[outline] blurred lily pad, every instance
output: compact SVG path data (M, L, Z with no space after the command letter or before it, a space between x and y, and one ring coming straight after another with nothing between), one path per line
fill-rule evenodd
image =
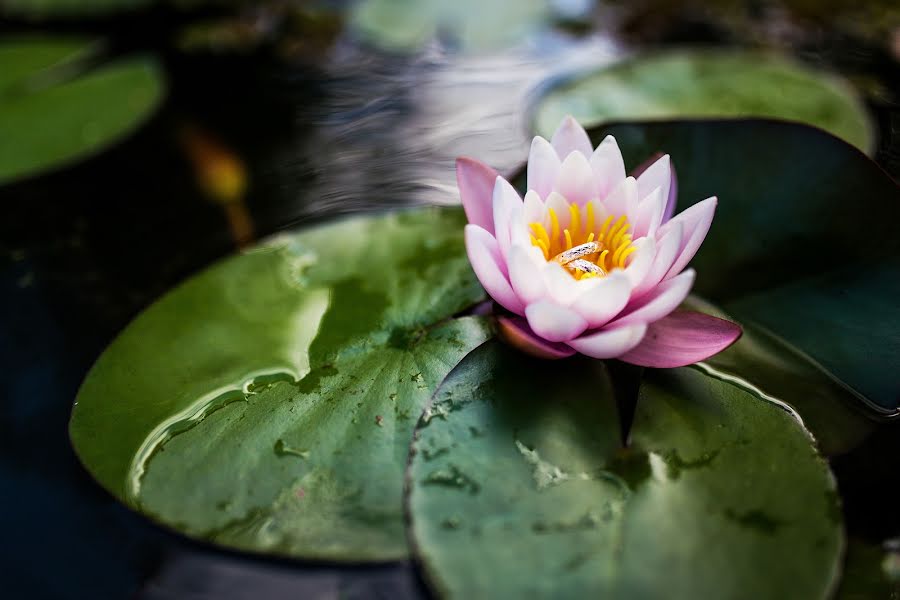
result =
M538 134L549 137L565 115L571 114L586 126L611 122L686 118L765 117L796 121L823 128L868 153L874 150L874 128L863 104L849 84L835 76L811 69L772 54L758 52L710 51L685 50L639 56L583 76L576 76L551 89L538 103L535 118L535 128Z
M164 76L155 60L144 57L129 58L93 66L93 46L90 42L47 38L29 38L0 41L0 60L13 66L0 75L0 171L0 184L58 167L101 151L130 133L152 113L164 95Z
M491 334L486 322L478 317L453 318L456 313L484 298L466 260L461 233L465 218L459 209L426 209L382 216L352 218L285 236L253 251L224 260L182 284L144 312L110 345L89 373L77 397L70 425L72 443L85 466L105 488L136 510L187 535L234 548L286 556L335 560L390 560L407 554L402 517L402 478L413 426L435 388L458 361Z
M591 132L595 143L607 134L614 134L630 166L661 150L670 154L678 175L680 209L715 194L720 201L711 230L692 264L699 272L694 292L714 302L743 324L761 326L812 359L846 387L873 415L890 416L900 414L900 382L894 372L900 361L900 320L896 300L900 290L900 237L896 236L900 213L900 188L873 162L856 149L823 131L798 124L765 120L680 121L603 126Z
M725 598L825 598L833 591L844 544L835 483L805 430L787 412L729 384L691 369L660 371L646 377L641 387L629 449L620 448L612 384L601 362L577 358L559 362L529 360L494 341L471 353L440 387L418 426L410 464L407 504L414 550L438 595L450 598L494 597Z
M359 0L351 10L348 21L352 29L362 38L388 50L403 51L414 51L438 35L466 50L495 50L520 44L528 35L547 23L553 16L549 0L528 0L485 2L476 0L459 0L451 3L441 0Z
M101 16L135 9L150 5L157 0L0 0L0 14L34 19L57 18L71 18Z
M91 54L94 46L80 39L64 38L26 38L8 38L0 43L0 64L4 65L0 73L0 97L16 92L16 87L27 89L30 84L30 79L34 78L52 67L59 67L74 62Z

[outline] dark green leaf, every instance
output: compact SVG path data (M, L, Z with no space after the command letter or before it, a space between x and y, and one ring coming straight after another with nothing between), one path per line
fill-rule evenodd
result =
M842 454L853 449L867 437L877 425L864 414L859 396L812 359L769 331L757 325L744 323L742 336L736 343L724 351L704 361L700 368L721 378L735 378L769 396L772 400L785 402L800 414L806 428L813 434L822 453L829 456ZM731 320L735 318L716 307L695 297L691 297L686 304L692 309Z
M0 140L0 184L66 164L100 151L132 131L151 114L163 96L164 86L162 74L156 62L147 58L126 59L87 70L76 62L91 48L85 43L39 38L0 42L0 59L15 66L0 76Z
M900 293L900 236L896 235L900 214L900 188L880 169L857 150L820 130L782 122L748 120L742 121L669 122L609 126L592 131L595 143L607 134L615 135L629 165L635 165L659 150L670 154L678 175L678 210L712 195L719 196L719 206L710 233L692 264L698 271L695 293L714 301L742 323L761 325L809 356L883 414L894 414L900 406L900 380L894 374L900 358L900 323L896 299Z
M853 386L874 403L874 408L887 415L896 415L900 402L900 380L894 370L900 363L900 313L897 300L900 296L900 255L891 259L853 266L823 272L821 277L795 282L733 300L726 305L730 311L748 322L757 322L802 347L837 377Z
M78 395L70 427L73 444L83 463L102 485L137 510L188 535L247 550L300 557L345 560L385 560L406 556L401 497L403 469L414 424L437 385L461 358L490 335L485 320L451 317L484 297L462 249L462 211L429 209L385 216L353 218L280 238L257 250L225 260L184 283L141 314L99 358Z
M650 374L642 386L629 449L620 448L611 383L601 362L577 358L559 362L533 361L493 341L469 355L442 385L420 423L410 464L408 507L415 550L434 589L451 598L594 597L619 598L824 598L835 585L843 540L837 497L832 477L805 430L787 412L737 387L687 368Z
M806 68L775 55L757 52L677 51L640 56L565 82L540 101L536 116L536 131L545 136L551 135L564 116L571 114L586 126L610 122L681 118L748 117L769 117L803 122L823 128L867 152L874 149L874 128L861 101L847 83L833 76Z
M848 544L845 569L836 597L839 600L869 600L882 598L892 600L900 596L900 550L895 542L891 543L892 549L883 548L878 545L864 542L858 539L851 539Z

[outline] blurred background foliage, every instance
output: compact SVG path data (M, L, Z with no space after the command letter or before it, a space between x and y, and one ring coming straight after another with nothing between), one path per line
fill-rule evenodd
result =
M327 68L338 56L368 48L376 55L461 57L514 51L532 61L548 56L578 55L582 68L559 70L560 85L536 111L536 128L543 135L559 115L569 111L588 121L689 116L769 116L796 119L819 125L873 153L892 174L899 170L896 143L897 70L900 53L900 11L893 2L789 1L704 3L651 0L624 3L587 0L532 0L513 2L378 0L242 2L231 0L0 0L0 60L9 65L1 92L4 135L23 151L0 157L0 182L92 154L131 132L165 98L165 80L191 60L199 71L230 62L233 75L266 69L294 69L288 77L295 80L301 69ZM670 56L658 50L671 46L742 48L753 53L709 56L698 52ZM637 52L647 56L591 75L591 64L603 67L614 58L630 57ZM67 107L49 123L39 117L54 102ZM603 40L602 59L591 56L590 40ZM72 122L82 129L67 135L57 128ZM79 105L96 109L90 116L77 112ZM117 98L127 86L129 97Z
M0 139L4 140L0 153L0 183L64 164L81 156L97 152L129 133L156 108L164 93L163 77L156 61L142 57L125 58L104 64L91 64L97 57L99 45L68 38L37 38L27 37L0 45L0 62L14 65L2 77L0 84ZM98 100L103 109L98 111Z
M797 119L827 128L865 150L895 179L900 175L900 5L889 0L673 1L524 0L507 2L423 0L259 0L0 0L0 262L3 266L2 323L6 405L0 420L0 526L9 539L0 558L14 597L117 597L138 592L141 597L170 597L196 585L198 576L223 583L222 595L251 584L256 589L312 593L325 589L351 597L376 589L400 598L417 594L408 566L351 571L314 567L298 570L222 556L150 526L99 491L75 460L66 437L66 424L79 383L97 355L137 313L179 281L216 259L263 236L337 212L454 199L452 159L468 152L509 171L523 158L533 126L544 134L558 112L590 109L584 119L619 120L637 117L762 114ZM897 498L884 489L900 468L896 431L879 427L851 451L830 459L839 483L851 545L841 598L897 597ZM710 80L700 50L725 49L748 64L762 52L779 66L772 77L736 77L723 110L722 71ZM686 61L679 79L644 91L644 107L631 96L594 106L598 87L634 90L635 81L669 77L669 60ZM760 87L774 76L800 81L789 98Z

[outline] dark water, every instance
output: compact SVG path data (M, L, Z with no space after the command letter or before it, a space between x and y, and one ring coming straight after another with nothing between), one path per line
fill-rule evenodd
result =
M552 40L537 51L479 58L454 55L436 43L413 56L383 54L340 37L331 47L286 62L261 47L243 55L183 54L171 48L164 25L166 14L149 23L127 19L97 26L115 32L113 51L153 50L164 55L171 89L167 101L149 124L111 151L86 162L0 189L0 313L3 407L0 417L0 570L5 597L52 598L220 598L417 597L424 594L408 564L347 568L266 561L213 550L159 529L125 509L95 485L73 456L66 430L71 404L82 378L107 343L141 310L178 282L251 239L349 211L455 200L453 161L458 154L473 154L505 171L514 169L527 152L526 108L544 78L581 62L602 61L631 36L646 44L676 42L735 43L741 35L698 17L657 27L627 25L621 42L581 40L575 49ZM897 428L883 426L853 452L831 460L843 497L849 537L875 544L900 534L900 496L887 483L900 483L900 443ZM205 197L183 143L185 128L213 139L243 163L251 177L243 206L227 208ZM857 76L867 75L889 88L899 82L897 63L883 49L829 31L795 46L801 56ZM900 113L890 96L869 101L881 131L878 161L896 176L900 170ZM9 29L29 29L30 24L6 24Z

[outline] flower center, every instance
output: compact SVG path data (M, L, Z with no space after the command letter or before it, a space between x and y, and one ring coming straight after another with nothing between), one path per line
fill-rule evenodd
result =
M565 266L575 279L579 280L588 278L604 276L612 270L625 268L628 257L636 250L629 232L631 227L625 215L616 218L612 215L608 216L598 226L596 222L593 202L588 202L584 208L574 203L569 204L569 222L567 227L561 228L559 218L553 208L548 209L544 222L534 222L529 224L532 244L541 249L546 260L554 260Z

